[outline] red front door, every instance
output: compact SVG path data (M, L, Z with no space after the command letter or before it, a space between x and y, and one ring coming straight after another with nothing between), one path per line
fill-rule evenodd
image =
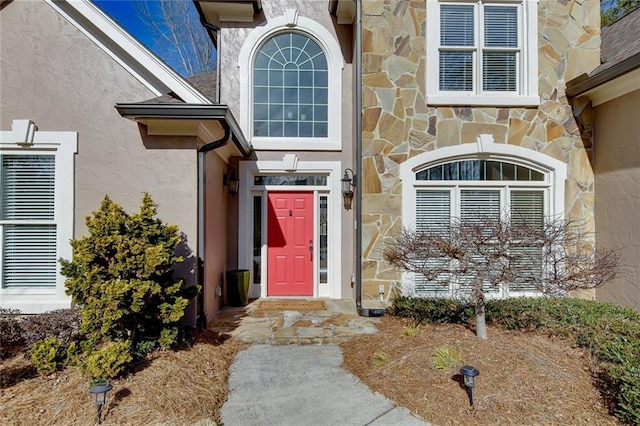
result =
M267 218L268 222L267 253L267 296L313 296L313 257L314 253L313 228L313 192L268 192L268 211Z

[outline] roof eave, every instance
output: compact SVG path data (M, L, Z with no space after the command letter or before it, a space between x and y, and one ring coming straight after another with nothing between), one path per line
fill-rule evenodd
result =
M571 80L566 83L567 88L566 93L568 97L577 97L603 84L622 76L627 73L640 67L640 54L636 54L601 72L597 72L589 76L584 74Z
M227 105L219 104L202 105L198 104L151 104L129 103L122 103L114 105L122 117L130 119L138 122L142 119L190 120L211 121L217 121L231 130L231 137L242 156L247 157L251 154L252 148L242 132L238 123Z

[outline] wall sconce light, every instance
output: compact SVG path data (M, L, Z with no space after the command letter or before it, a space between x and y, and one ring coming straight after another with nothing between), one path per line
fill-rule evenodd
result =
M464 385L466 386L468 395L469 396L470 406L473 406L474 402L473 401L473 389L475 386L475 378L480 374L478 370L472 366L464 366L460 369L460 373L463 377L464 381Z
M342 192L344 203L344 207L346 210L350 210L352 206L352 202L354 193L353 189L354 189L357 183L357 178L353 171L349 168L345 169L343 178L341 179L342 187Z
M97 383L89 389L90 393L95 396L95 402L97 410L97 423L101 425L101 411L107 400L107 394L112 388L110 384L106 381L102 381Z
M235 169L229 168L227 172L223 177L223 185L229 186L228 187L231 195L235 195L238 191L239 179L236 175Z

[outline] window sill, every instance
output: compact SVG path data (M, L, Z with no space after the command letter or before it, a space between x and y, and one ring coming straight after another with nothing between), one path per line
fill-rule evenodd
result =
M250 141L255 150L286 151L342 151L342 145L340 141L334 141L324 138L319 139L303 138L276 138L255 137Z
M540 105L540 100L539 96L516 96L500 95L496 96L478 95L462 95L458 94L452 95L437 94L435 95L428 95L426 99L426 105L431 106L486 106L519 107L531 107Z

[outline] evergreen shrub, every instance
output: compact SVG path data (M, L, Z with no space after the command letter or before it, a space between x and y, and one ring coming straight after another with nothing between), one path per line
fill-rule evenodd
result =
M81 330L98 350L93 350L86 345L72 348L81 369L95 378L107 379L123 372L134 356L141 357L157 346L167 349L177 344L182 334L181 320L188 303L189 292L183 280L174 276L174 266L184 260L175 251L184 240L176 226L165 224L156 217L157 207L149 195L145 193L139 213L130 214L108 197L104 198L99 209L86 219L88 235L72 241L73 255L71 260L60 259L67 293L71 295L73 303L80 307L82 322ZM101 362L106 363L104 367L99 366Z
M31 362L34 366L39 374L43 376L51 374L64 364L66 357L62 342L55 337L49 337L34 343L33 348L30 354L31 358Z

